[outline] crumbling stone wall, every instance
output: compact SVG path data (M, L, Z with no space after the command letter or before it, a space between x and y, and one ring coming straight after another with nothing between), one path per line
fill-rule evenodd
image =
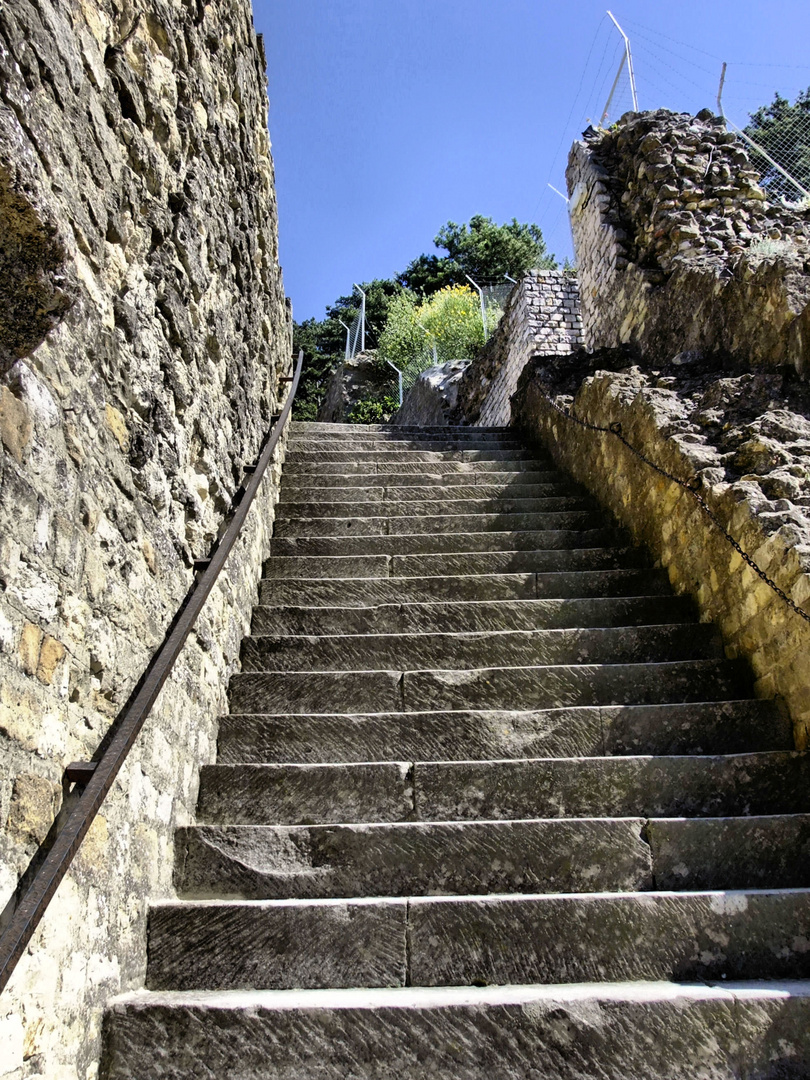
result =
M566 355L582 344L577 277L574 273L533 269L514 287L507 300L503 317L482 351L468 367L460 382L454 421L485 426L502 426L510 423L510 399L517 386L519 377L527 362L535 354Z
M192 561L207 552L280 402L280 376L290 370L289 323L277 261L276 210L269 143L263 54L247 0L17 0L0 6L0 792L0 892L9 912L18 880L72 796L62 777L66 763L90 757L154 651L193 579ZM101 1009L108 996L142 981L146 898L170 895L173 827L193 819L197 765L213 758L217 718L247 623L271 526L277 462L203 617L0 1005L0 1076L85 1079L95 1074Z
M810 350L810 208L785 207L759 186L744 144L708 111L695 116L661 111L627 115L610 131L596 133L572 147L567 174L571 215L582 299L585 345L591 350L629 344L635 355L662 362L684 350L731 358L744 365L791 366L804 375Z
M589 422L605 428L617 422L630 444L675 476L694 485L736 541L795 603L810 611L810 395L806 387L776 372L741 373L737 370L716 370L679 355L666 364L632 365L621 351L554 359L538 358L526 368L513 403L515 425L549 449L557 462L598 496L599 500L667 570L675 590L693 595L704 618L718 624L730 655L747 657L753 668L758 696L783 698L793 720L798 748L810 746L810 624L790 609L778 595L751 570L684 489L651 469L613 436L581 428L549 406L548 398Z

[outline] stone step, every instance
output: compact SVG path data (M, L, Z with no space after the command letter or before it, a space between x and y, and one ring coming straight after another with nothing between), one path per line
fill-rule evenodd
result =
M810 975L810 892L803 890L562 894L292 901L189 901L157 904L149 911L147 987L154 990L198 990L480 985L677 979L683 981L760 978L805 979Z
M363 608L378 604L435 601L522 600L540 597L544 599L633 597L655 595L669 601L672 595L667 575L663 570L641 569L546 573L494 573L471 575L448 574L443 576L314 579L310 577L265 579L260 584L260 604L267 605L341 606Z
M650 819L638 818L578 818L508 821L267 826L231 825L179 828L175 845L175 887L182 898L265 899L549 892L681 891L765 888L807 888L810 884L810 814L747 817Z
M565 529L605 528L605 515L590 508L562 511L550 511L538 513L484 514L461 515L377 516L368 517L352 516L341 518L331 516L280 518L274 522L273 538L300 538L357 536L370 537L407 535L487 532L510 533L521 531L545 531Z
M376 633L493 631L600 627L679 623L695 623L694 607L689 597L649 597L595 598L559 600L471 601L440 603L394 603L362 608L352 607L258 606L253 611L251 635L278 634L350 635Z
M627 535L617 529L605 527L601 518L594 518L599 527L589 528L594 519L583 516L580 524L567 528L552 528L542 531L492 531L424 533L406 534L281 538L271 540L271 557L325 556L422 555L437 555L486 552L505 552L616 548L627 545ZM644 561L638 552L636 562Z
M367 463L371 465L398 463L412 464L446 462L515 462L542 460L547 467L554 467L548 455L538 458L537 452L519 448L468 448L408 449L394 447L363 449L355 447L349 448L323 448L302 450L294 448L288 449L285 458L285 469L295 465L318 465L322 463Z
M563 547L534 550L503 550L476 552L413 554L274 556L264 566L264 579L301 578L312 581L319 579L429 577L461 576L528 572L551 573L609 569L612 573L614 567L637 568L646 561L642 552L635 548L583 547Z
M175 887L183 898L212 898L265 899L506 893L515 892L602 892L648 890L654 886L649 844L642 837L645 820L625 818L616 820L596 819L458 823L349 824L306 826L200 826L177 829Z
M487 476L491 474L534 474L555 470L549 458L522 458L518 460L504 460L434 461L428 465L423 462L360 460L355 459L335 462L313 460L284 462L282 481L307 477L317 477L323 479L327 477L402 476L434 477L448 475L477 476Z
M283 502L277 507L274 527L276 531L281 523L294 522L304 519L348 519L408 517L416 518L441 516L452 519L464 515L503 514L543 514L561 512L599 510L595 500L582 495L552 496L538 498L489 499L441 499L415 500L411 498L389 501L384 500L336 502ZM386 489L377 489L377 493L382 496Z
M284 714L230 714L219 718L218 763L331 763L356 761L360 753L369 762L428 760L470 760L539 757L588 757L649 754L660 755L722 754L794 749L791 721L773 702L753 700L642 706L581 707L528 711L461 710L453 712L288 715Z
M282 487L286 492L287 499L300 500L302 491L308 500L318 498L311 492L327 487L340 494L340 502L352 498L352 489L385 488L390 496L390 489L405 488L430 488L432 498L443 488L457 488L465 493L479 488L486 489L485 495L490 498L492 493L512 495L515 491L546 485L571 488L571 480L558 470L545 467L535 470L508 470L490 471L471 463L456 467L455 471L438 471L434 468L410 471L340 473L328 474L312 472L284 474Z
M349 672L293 672L235 673L229 687L230 710L235 713L288 712L292 714L326 712L421 712L429 710L482 709L517 710L596 705L623 705L735 700L751 695L751 674L743 661L718 660L693 660L665 663L488 668L461 671L452 670Z
M516 820L530 818L627 817L723 817L780 814L802 814L810 810L810 762L799 751L772 751L748 754L686 756L508 759L485 761L348 763L309 765L244 764L202 766L197 817L204 824L285 825L420 821Z
M427 501L436 504L435 510L440 513L444 507L451 513L464 512L464 502L521 502L527 499L541 499L576 496L588 498L582 490L556 473L552 473L549 482L536 483L478 484L460 483L438 484L423 492L415 492L413 484L400 487L378 483L374 486L364 487L356 485L340 487L314 484L282 486L277 514L285 516L289 506L314 505L325 515L331 512L331 503L346 506L351 513L361 514L359 508L372 503L385 503L385 509L370 507L372 515L410 514L412 509Z
M313 421L292 421L290 427L290 433L293 437L301 435L347 438L354 436L365 438L370 436L395 438L419 436L460 437L468 436L515 438L515 429L507 426L490 427L459 425L410 425L337 423Z
M663 981L550 985L198 993L138 991L113 1000L107 1015L106 1080L265 1080L271 1077L287 1080L509 1080L647 1080L665 1077L669 1080L763 1080L810 1075L810 1049L806 1035L810 1020L810 983L796 981L686 985Z
M721 637L710 624L677 624L660 626L585 628L544 630L489 630L455 633L432 632L338 635L259 635L244 639L241 652L241 672L302 671L376 671L398 667L410 670L451 666L456 670L485 667L520 667L566 664L618 664L713 658L724 656Z
M477 436L437 438L433 435L420 436L412 434L404 437L310 437L293 435L287 442L288 451L303 452L336 451L387 451L410 450L436 452L462 450L492 450L525 452L526 444L519 439L498 436L492 437Z

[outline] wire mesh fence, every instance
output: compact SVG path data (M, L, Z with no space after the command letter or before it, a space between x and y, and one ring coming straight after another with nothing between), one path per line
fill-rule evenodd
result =
M358 355L364 349L364 317L362 312L357 314L348 328L347 334L346 359L352 359Z

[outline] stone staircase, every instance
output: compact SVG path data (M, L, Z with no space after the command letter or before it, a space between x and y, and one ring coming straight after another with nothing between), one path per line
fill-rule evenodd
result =
M176 845L176 901L154 905L149 921L147 990L117 999L107 1015L103 1075L110 1080L256 1080L584 1078L799 1078L810 1069L810 792L809 759L793 751L789 724L772 703L753 700L747 667L724 657L721 641L600 512L593 499L507 430L362 428L301 423L293 425L270 560L220 732L218 764L202 769L197 825L179 830Z

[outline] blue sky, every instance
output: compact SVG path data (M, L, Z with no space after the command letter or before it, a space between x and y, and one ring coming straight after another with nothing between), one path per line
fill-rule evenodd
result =
M432 238L447 219L463 222L478 212L498 220L537 221L558 258L572 254L565 203L546 186L550 182L563 191L565 162L570 143L591 119L600 119L620 56L621 41L601 2L578 0L554 4L539 0L253 0L256 29L263 34L268 61L270 120L280 213L280 256L296 319L324 316L324 307L357 282L394 275L422 251L433 251ZM693 111L715 104L722 60L730 63L723 98L727 115L742 126L749 110L780 92L789 97L810 84L810 3L806 0L681 0L677 3L615 0L611 10L630 38L641 109L663 107ZM622 78L615 106L629 107L629 86Z

